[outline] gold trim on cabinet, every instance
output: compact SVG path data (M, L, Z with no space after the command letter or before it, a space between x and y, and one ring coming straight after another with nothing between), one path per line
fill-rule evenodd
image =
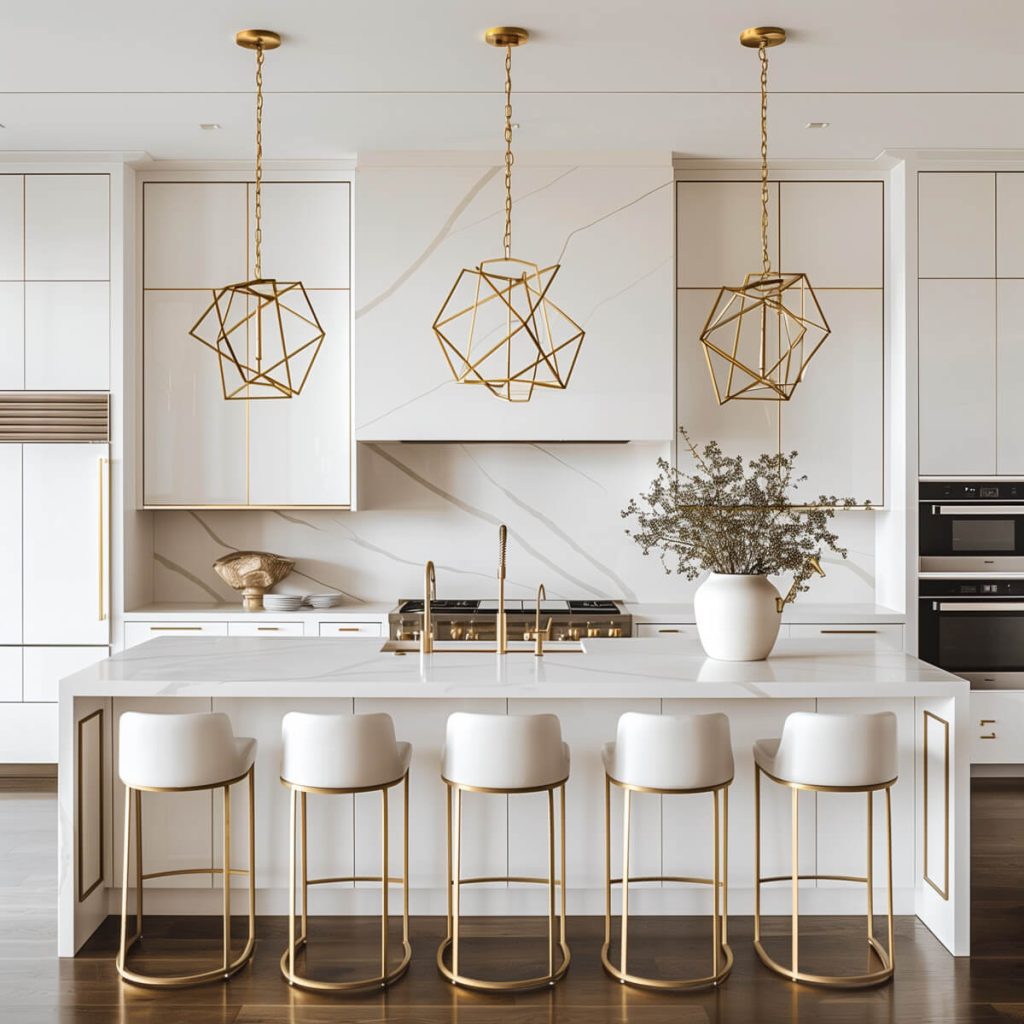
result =
M949 900L949 808L950 788L949 735L950 729L949 722L930 711L923 710L923 879L944 900ZM943 770L944 780L944 818L943 833L944 855L943 882L941 888L929 875L928 851L929 847L929 771L928 762L929 748L928 739L928 718L934 719L944 728Z
M78 876L77 897L79 904L104 882L105 845L104 840L104 778L103 773L104 751L104 708L99 708L77 722L76 776L77 782L75 822ZM83 850L83 830L82 826L84 793L83 770L83 728L88 722L98 718L98 742L99 748L97 789L99 804L99 874L95 881L86 888L82 878Z

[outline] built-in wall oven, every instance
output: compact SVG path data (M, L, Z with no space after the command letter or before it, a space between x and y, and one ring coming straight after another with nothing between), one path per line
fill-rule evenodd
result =
M1024 689L1024 579L972 578L944 578L919 580L919 655L923 660L969 680L973 689Z
M919 567L922 572L967 573L979 576L995 573L1024 572L1024 482L927 482L919 484Z

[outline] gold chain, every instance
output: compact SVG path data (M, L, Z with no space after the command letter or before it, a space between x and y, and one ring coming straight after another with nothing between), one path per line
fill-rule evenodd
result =
M254 275L257 280L262 276L261 253L262 240L261 219L262 211L261 196L263 172L262 163L263 156L262 145L263 87L262 71L264 58L264 48L260 44L256 49L257 56L256 63L256 153L255 176L255 246Z
M766 43L762 41L758 49L761 68L761 106L760 117L761 139L761 204L762 208L761 219L762 262L763 274L768 277L771 269L768 240L769 220L769 203L767 145L767 99L768 60Z
M503 245L505 258L509 260L511 253L511 228L512 206L511 183L514 158L512 150L511 62L512 47L507 45L505 61L505 123L504 136L506 144L505 159L505 219Z

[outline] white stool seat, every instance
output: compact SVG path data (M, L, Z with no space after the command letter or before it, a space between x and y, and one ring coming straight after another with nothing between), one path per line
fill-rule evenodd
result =
M255 738L234 736L230 719L225 713L172 714L127 712L120 717L118 762L120 779L128 787L146 789L184 789L216 786L240 778L254 765L258 744Z
M734 764L728 717L720 713L697 715L669 715L626 713L619 718L616 741L603 747L604 768L610 777L623 785L656 790L700 790L723 786L733 778Z
M399 781L409 769L412 750L410 743L396 742L393 720L386 714L318 714L291 712L284 716L282 723L283 750L281 776L286 783L301 788L340 790L375 788Z
M855 788L877 787L894 781L898 775L897 720L892 712L861 714L796 712L786 717L781 738L756 740L753 749L755 763L769 775L780 781L816 787Z
M448 716L446 741L442 756L442 776L447 782L471 788L513 791L555 786L568 778L570 767L570 749L562 740L559 719L554 715L496 715L459 712Z

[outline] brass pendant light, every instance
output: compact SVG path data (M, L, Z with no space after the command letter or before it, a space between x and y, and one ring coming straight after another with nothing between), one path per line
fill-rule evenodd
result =
M767 48L785 43L785 30L774 26L745 29L740 36L741 46L758 49L761 68L761 271L747 274L742 285L721 287L700 337L718 404L734 400L788 401L803 378L808 362L831 332L806 274L772 270L768 241L767 86L768 64Z
M542 268L536 263L511 257L511 178L514 159L512 149L511 48L526 44L530 33L518 27L499 27L486 30L484 41L505 50L505 205L503 256L481 261L476 267L461 269L432 326L456 382L487 387L493 395L511 402L530 401L536 388L565 389L569 382L586 332L549 298L549 290L560 268L557 264Z
M262 73L265 51L278 48L281 42L279 34L265 29L248 29L236 34L236 45L256 51L256 149L254 203L254 267L252 279L212 290L212 301L188 333L217 354L224 398L245 400L293 398L301 392L325 335L301 281L283 281L262 275L262 148L263 84Z

